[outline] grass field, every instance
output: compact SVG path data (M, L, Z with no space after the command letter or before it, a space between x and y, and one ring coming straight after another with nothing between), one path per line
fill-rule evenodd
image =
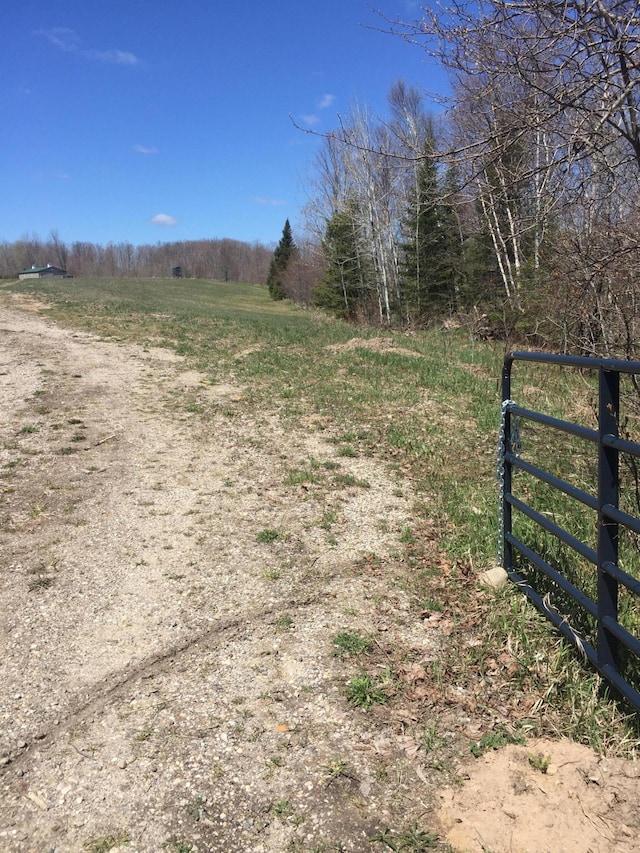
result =
M478 596L476 574L495 564L497 547L496 448L500 406L500 379L503 350L499 345L473 341L464 329L452 328L405 334L348 325L283 302L273 302L263 287L209 281L169 280L76 279L72 280L22 282L9 288L38 296L52 305L50 315L66 324L94 332L104 338L172 348L213 383L231 383L243 387L242 407L272 412L294 428L306 417L335 441L340 453L365 455L389 462L410 479L418 497L411 526L404 535L405 558L414 566L413 582L416 596L450 614L454 625L447 665L433 676L465 685L507 685L507 675L496 663L505 649L518 666L509 674L508 689L523 697L518 725L533 731L562 731L599 749L626 749L638 742L638 719L610 698L598 680L513 588ZM595 418L595 385L589 377L569 371L519 364L514 372L514 395L522 405L592 426ZM583 449L565 438L559 442L532 425L523 427L522 437L528 459L582 487L593 491L596 465ZM524 476L517 487L544 512L592 545L596 530L595 519ZM536 537L539 550L561 564L567 557L556 545L521 521L517 535ZM435 539L444 554L443 569L437 574L424 566L422 542ZM577 565L573 571L577 582L593 595L590 567ZM637 542L625 544L625 569L637 572ZM625 621L637 631L640 618L632 603L625 600ZM629 470L624 500L635 503L635 480ZM238 417L238 408L229 407L228 417Z

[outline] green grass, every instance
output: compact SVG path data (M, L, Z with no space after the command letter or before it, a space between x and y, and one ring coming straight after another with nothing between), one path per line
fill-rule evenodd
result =
M335 758L327 765L323 769L325 773L326 785L329 786L334 782L341 778L353 781L358 781L358 780L353 770L345 760L340 758Z
M400 542L403 544L413 544L415 541L415 537L410 525L405 525L400 535Z
M336 635L333 639L334 653L338 656L351 655L349 656L361 654L369 649L371 645L371 640L357 632L353 631L344 631Z
M320 527L326 531L330 531L333 526L337 521L339 517L339 510L335 508L328 508L323 512L322 517L320 523Z
M128 845L130 839L127 831L117 831L106 835L92 839L86 842L83 848L87 853L106 853L117 848Z
M350 704L356 707L366 709L370 708L374 704L384 704L388 699L388 695L383 686L379 681L373 679L366 673L361 674L350 679L347 691L347 698Z
M283 820L290 818L294 815L294 810L290 802L287 798L283 797L269 807L269 811L271 814Z
M269 544L277 541L282 539L282 534L277 530L269 528L266 528L258 532L256 536L256 542L263 544Z
M493 732L483 735L479 741L471 743L470 750L475 757L479 757L489 751L494 751L510 744L524 745L526 741L524 737L511 733L503 726L500 726Z
M148 740L154 733L154 728L149 727L142 730L136 734L134 738L136 741L143 742Z
M292 616L288 613L284 613L275 619L272 623L274 627L278 630L286 630L294 626L294 620Z
M551 756L546 756L540 753L536 754L528 753L528 759L529 763L533 768L546 775L549 768L552 762Z
M338 450L338 456L349 457L353 458L359 456L357 451L352 445L349 444L341 446Z
M198 796L185 807L187 813L195 822L199 822L203 814L206 810L206 801L200 796Z
M286 477L283 483L288 486L295 486L307 484L315 484L321 482L319 477L313 470L297 469L290 472Z
M414 825L409 829L400 832L396 832L386 829L372 837L369 841L383 843L388 850L406 853L425 853L430 850L438 850L442 853L453 853L453 849L449 845L442 842L437 834L427 832Z
M437 610L456 623L450 635L451 653L442 663L441 678L472 686L504 648L514 652L518 667L507 689L529 691L536 698L533 726L545 731L544 713L565 717L553 725L599 748L610 748L612 730L623 728L631 739L639 727L624 729L624 714L580 659L511 587L479 608L474 575L495 562L497 547L497 489L495 473L502 349L489 343L472 341L463 329L433 329L410 336L384 330L400 352L368 347L381 333L271 300L264 287L210 281L139 279L76 279L22 282L9 289L36 294L53 305L49 315L73 327L87 329L107 339L171 348L209 380L242 387L242 400L228 404L223 413L232 418L248 411L277 414L286 429L317 429L332 443L338 461L310 462L285 473L290 488L370 488L369 482L350 471L353 457L378 459L397 471L400 487L407 476L416 495L414 515L398 535L413 572L412 591L416 602L438 602ZM593 377L570 370L515 363L512 396L523 406L590 426L594 424L595 386ZM593 491L596 471L593 448L526 422L520 425L524 457L585 490ZM524 474L514 476L514 492L592 546L597 528L593 514ZM595 595L594 571L526 519L515 516L515 532L551 562L561 567L581 590ZM552 584L543 590L588 638L594 635L593 621L579 613ZM637 513L636 474L627 462L622 471L622 507ZM621 563L640 578L639 537L622 536ZM628 629L640 634L640 607L629 595L621 595L621 620ZM425 540L435 541L450 570L447 589L440 584L445 569L432 561L424 547ZM625 413L622 426L634 438L640 435L637 403ZM268 544L284 537L280 531L269 528L257 533L257 541ZM209 417L192 398L180 404L196 417ZM521 560L518 567L539 585L547 582ZM338 517L333 507L318 523L327 531ZM80 432L74 446L60 447L61 456L77 452ZM623 381L623 401L634 393ZM631 662L627 672L640 682Z
M263 573L263 577L270 580L279 580L282 576L283 573L281 569L266 569Z
M336 473L333 478L334 484L339 487L356 487L366 489L370 488L370 483L366 480L359 478L352 474L348 473Z

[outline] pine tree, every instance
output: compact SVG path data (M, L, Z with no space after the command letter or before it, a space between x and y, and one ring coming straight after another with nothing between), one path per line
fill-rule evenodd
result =
M403 288L407 318L414 320L423 320L446 311L453 300L454 273L451 254L452 244L452 223L450 213L441 200L436 165L432 153L428 150L416 174L415 197L405 225L407 239L403 247L405 252Z
M363 255L357 224L358 219L356 202L348 201L344 210L335 211L327 224L322 246L327 264L327 268L323 277L316 287L313 300L317 306L329 311L340 317L351 318L357 310L358 305L368 291L368 282L370 262Z
M284 282L286 269L291 259L298 251L293 239L291 227L288 218L285 223L280 241L274 252L267 279L267 284L270 295L275 300L281 300L286 297L285 286Z

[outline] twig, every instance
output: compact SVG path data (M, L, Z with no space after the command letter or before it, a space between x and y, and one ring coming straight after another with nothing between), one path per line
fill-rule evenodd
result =
M603 832L598 826L595 820L587 813L581 800L579 796L577 797L579 804L580 802L581 809L585 817L592 823L594 827L607 841L611 842L615 841L615 838L612 838Z
M102 439L98 441L90 447L85 448L85 450L88 450L98 446L105 443L110 440L117 437L118 433L115 433Z
M70 746L83 758L88 758L92 760L97 760L95 756L86 753L77 748L74 743L70 743Z

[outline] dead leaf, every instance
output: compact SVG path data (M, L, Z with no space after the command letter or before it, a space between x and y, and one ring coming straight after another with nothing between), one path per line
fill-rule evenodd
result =
M404 670L400 675L401 679L407 683L413 684L419 681L424 681L428 679L428 675L424 667L417 663L405 665L401 668Z

